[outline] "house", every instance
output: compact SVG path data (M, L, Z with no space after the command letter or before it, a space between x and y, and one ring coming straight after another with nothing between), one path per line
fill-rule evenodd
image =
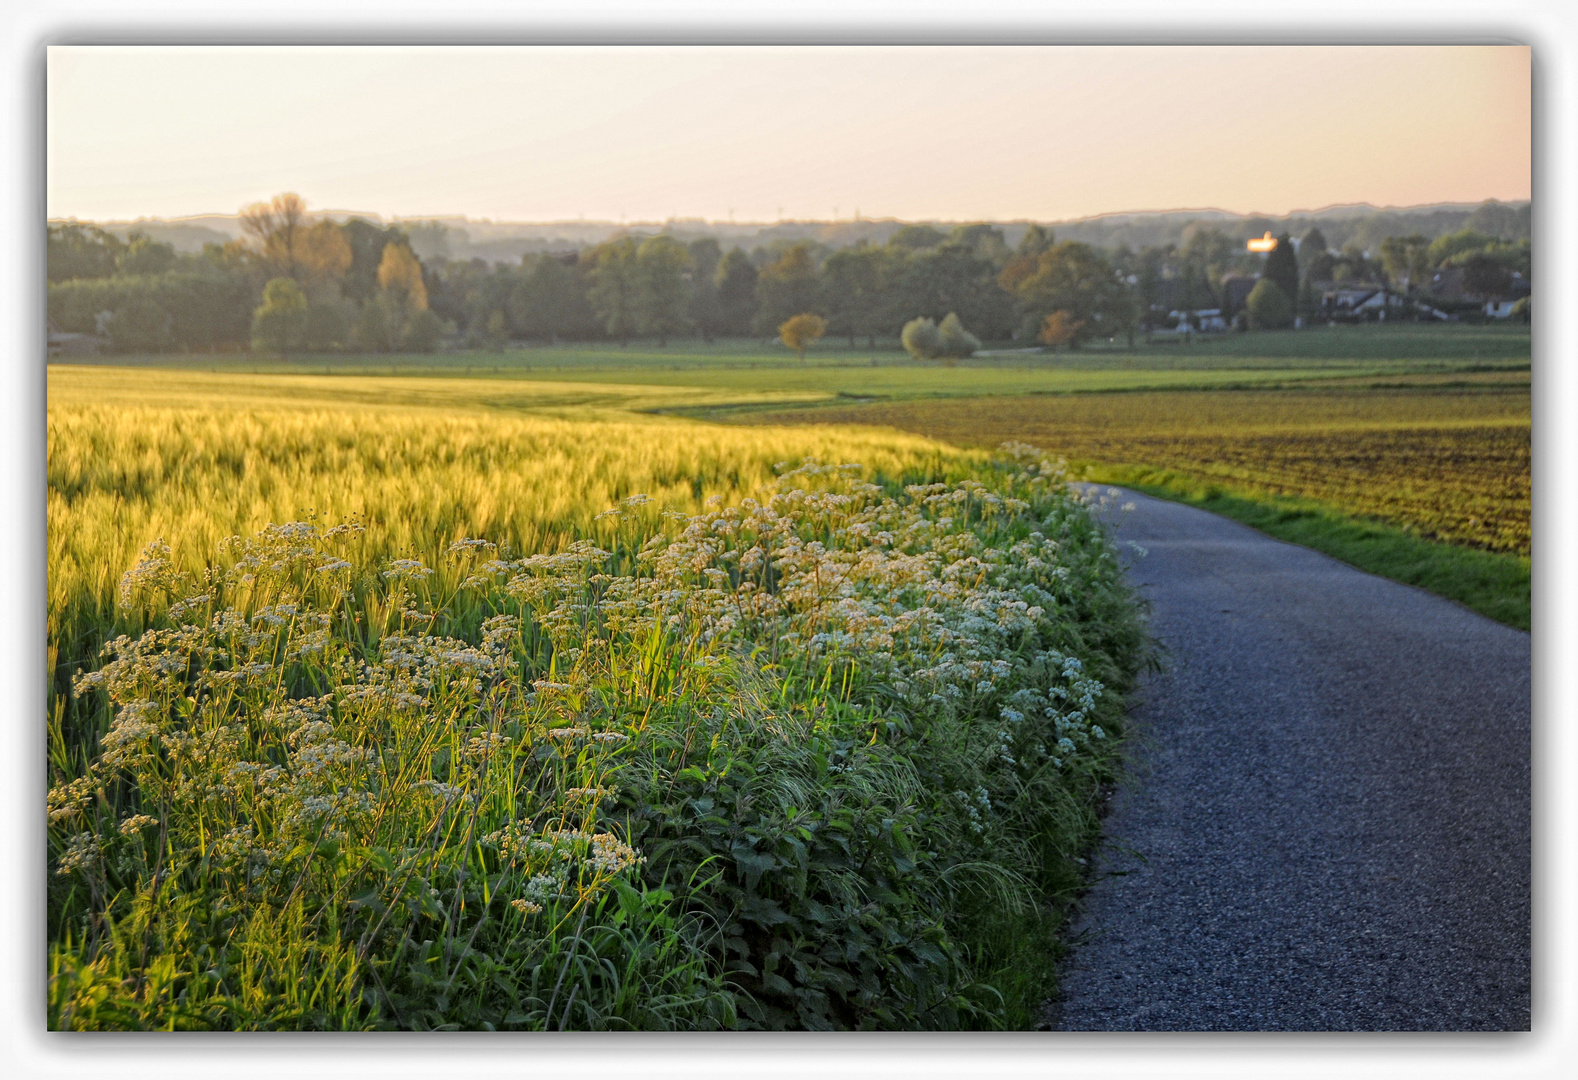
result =
M1186 333L1195 330L1202 332L1219 332L1229 329L1229 324L1220 309L1199 309L1190 311L1175 310L1168 313L1168 319L1177 319L1176 333Z
M1396 312L1405 305L1404 298L1385 286L1359 285L1325 290L1322 295L1322 312L1329 318L1385 318L1388 311Z
M1253 276L1236 273L1229 273L1222 278L1223 301L1226 312L1234 314L1244 309L1248 296L1259 280L1258 276Z
M105 338L95 335L61 331L52 321L48 321L46 331L46 357L96 355L109 343Z
M1462 268L1447 268L1436 272L1431 278L1429 290L1434 298L1441 301L1462 301L1465 297L1464 274Z

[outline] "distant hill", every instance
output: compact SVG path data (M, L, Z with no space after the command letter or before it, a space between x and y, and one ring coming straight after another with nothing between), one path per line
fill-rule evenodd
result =
M1182 244L1191 230L1214 229L1238 239L1285 231L1297 239L1316 226L1334 249L1354 243L1368 251L1389 235L1421 234L1431 239L1467 227L1511 241L1530 236L1530 202L1445 203L1410 207L1377 207L1367 204L1331 206L1275 217L1235 213L1211 208L1116 213L1071 220L1034 223L1025 220L994 223L1013 246L1033 223L1052 228L1058 239L1077 240L1110 249ZM806 241L834 249L862 242L882 243L907 224L929 225L948 232L960 222L875 219L765 223L708 222L697 218L623 224L608 221L500 222L453 217L413 219L385 218L375 213L335 210L313 214L338 220L360 217L382 225L397 224L410 233L414 249L425 259L435 258L513 261L528 253L577 250L597 244L623 232L644 236L664 231L684 241L712 236L726 249L737 245L749 249ZM237 215L208 214L176 219L144 219L92 223L123 237L138 230L183 252L199 252L206 243L222 243L242 235Z

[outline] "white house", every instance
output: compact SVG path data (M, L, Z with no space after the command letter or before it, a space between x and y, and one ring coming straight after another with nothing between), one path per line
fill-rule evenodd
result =
M1228 330L1229 326L1220 309L1200 309L1191 311L1176 310L1169 312L1169 318L1177 320L1176 333L1186 333L1195 330L1202 332L1216 332Z

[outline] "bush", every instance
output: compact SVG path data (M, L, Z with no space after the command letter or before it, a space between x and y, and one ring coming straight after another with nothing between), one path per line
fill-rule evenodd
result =
M915 359L934 359L941 354L942 345L940 332L935 322L931 318L919 317L905 324L901 332L901 342L908 353Z
M1076 320L1065 310L1058 310L1045 317L1037 335L1040 342L1054 348L1077 345L1085 324L1085 320Z
M950 312L938 327L938 351L941 356L956 359L967 358L982 346L980 341L965 329L955 313Z
M1024 973L1050 963L1044 943L1095 827L1097 793L1116 768L1122 697L1144 639L1105 532L1061 486L1061 468L1024 449L975 480L896 487L861 480L859 466L805 466L784 474L770 500L699 514L655 534L643 496L629 499L563 552L511 558L481 540L456 541L442 564L362 562L359 526L273 525L195 575L178 573L169 547L155 543L121 582L119 608L142 635L118 637L74 687L81 706L98 710L100 737L51 760L84 764L50 788L51 1027L360 1028L948 1028L1023 1023L1047 987Z
M1246 300L1246 307L1249 317L1251 328L1259 330L1266 329L1285 329L1292 325L1293 305L1286 293L1273 282L1267 279L1261 279L1250 292Z

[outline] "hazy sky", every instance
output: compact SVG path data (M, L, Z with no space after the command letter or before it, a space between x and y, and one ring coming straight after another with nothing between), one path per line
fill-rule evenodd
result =
M391 216L456 214L505 220L706 218L765 222L781 218L1058 219L1125 210L1210 207L1277 214L1349 201L1394 205L1530 197L1530 50L1522 46L1326 47L647 47L51 47L48 52L48 215L102 220L224 212L289 189L303 194L311 208L364 210Z

